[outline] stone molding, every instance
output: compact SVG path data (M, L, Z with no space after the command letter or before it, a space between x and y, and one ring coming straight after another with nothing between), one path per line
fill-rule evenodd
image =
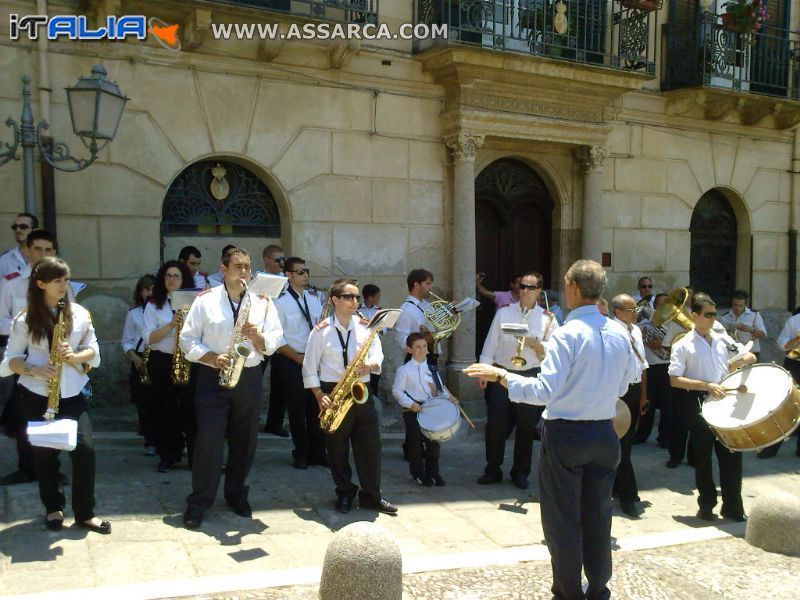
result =
M458 133L460 134L449 135L445 137L445 144L451 149L453 160L457 162L462 161L469 161L474 162L478 150L484 143L485 136L481 134L467 133Z
M205 39L206 33L210 31L212 20L212 11L206 9L194 8L189 14L183 22L182 33L182 49L188 51L195 50L201 47Z
M587 173L602 169L605 160L608 156L609 152L608 148L604 146L582 146L574 150L574 156L583 167Z
M786 130L800 123L800 103L792 100L759 96L743 92L706 88L668 92L664 95L667 101L667 114L702 119L709 121L724 121L729 122L733 119L743 126L758 126L775 130Z

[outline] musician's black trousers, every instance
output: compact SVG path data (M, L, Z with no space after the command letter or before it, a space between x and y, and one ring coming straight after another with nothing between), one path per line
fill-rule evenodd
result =
M613 491L623 504L638 501L638 489L634 471L631 460L631 450L639 415L639 406L641 391L641 382L629 386L628 392L621 398L627 406L631 414L631 423L627 433L620 439L621 457L613 487Z
M656 409L660 412L657 441L664 446L669 445L672 415L671 388L668 372L669 364L652 364L647 370L647 398L651 405L649 410L639 418L638 425L634 438L634 442L641 443L648 439L652 431Z
M800 362L785 357L783 365L790 373L796 385L800 385ZM776 443L763 449L758 452L758 456L762 458L767 458L775 456L778 452L782 444L783 440L781 440ZM794 434L797 439L796 453L800 456L800 428L795 430Z
M131 401L136 405L139 421L139 430L144 439L144 443L145 447L155 447L157 444L157 423L153 390L153 385L143 385L141 382L141 376L131 362L129 378Z
M412 477L423 479L439 475L439 466L440 446L438 442L430 440L423 435L417 417L417 413L404 410L403 415L408 446L408 450L410 473Z
M72 508L76 521L86 521L94 517L95 499L94 495L95 481L95 452L91 424L86 410L87 405L83 396L79 395L69 398L61 398L59 405L59 409L56 419L72 419L78 421L78 435L76 448L70 454L72 465ZM40 497L47 513L63 510L65 506L65 497L59 485L58 478L60 463L60 450L33 446L33 455L38 482ZM42 417L47 408L47 397L36 394L18 384L17 389L18 398L26 421L43 421Z
M698 504L702 509L713 509L717 502L717 492L713 474L712 451L716 453L719 466L723 508L727 512L734 515L743 513L741 493L742 473L742 453L732 452L717 440L701 413L700 402L706 393L687 390L688 404L691 408L689 427L692 436L695 467L695 484L699 493Z
M196 373L197 367L193 363L189 385L183 386L176 386L171 383L172 365L172 355L155 350L150 352L149 363L149 372L151 377L153 398L155 407L157 450L162 463L168 466L180 461L183 445L183 437L185 435L189 464L193 465L193 454L197 432L197 426L195 412L194 390L197 377Z
M269 404L264 432L277 432L283 429L284 419L287 407L287 397L288 393L284 379L282 370L274 367L274 361L279 355L276 353L270 357L271 364Z
M344 418L336 432L325 434L325 438L332 475L338 497L355 497L357 490L360 501L377 502L381 497L380 484L381 472L381 442L377 412L371 395L365 404L354 404ZM352 471L349 461L349 450L352 442L353 456L361 488L352 483ZM327 394L334 388L335 383L321 382L321 390Z
M29 479L35 480L36 476L32 445L30 445L26 431L27 422L23 416L16 388L17 374L12 376L0 378L0 395L8 397L0 397L0 406L2 406L2 414L0 414L0 427L7 436L15 440L18 458L18 470L27 475ZM0 348L0 356L4 353L5 348Z
M216 496L222 469L225 442L227 436L228 456L225 474L224 497L232 506L247 498L249 488L245 483L255 456L260 405L261 369L257 366L243 369L237 386L232 391L219 386L219 370L200 364L198 368L195 401L198 427L192 471L192 492L187 498L187 508L201 513L212 505Z
M688 395L687 391L677 388L672 388L671 401L673 407L671 428L669 442L669 458L680 462L686 457L691 465L694 461L694 438L689 437L692 416L696 409L692 403L697 404Z
M539 489L542 524L546 542L550 552L553 575L552 593L554 598L571 600L584 598L605 600L611 596L607 587L612 571L611 544L612 488L620 455L620 445L611 420L599 421L569 421L559 420L545 420L539 466ZM585 596L582 590L582 568L589 584Z
M279 376L287 399L291 436L294 444L293 457L297 459L302 459L316 461L323 461L325 457L325 445L324 434L320 428L319 417L319 407L312 393L304 387L302 373L302 366L287 357L276 353L272 360L272 377Z
M545 407L522 403L512 403L509 398L507 389L498 383L488 383L485 395L487 411L487 419L485 431L485 446L486 460L485 473L490 476L502 478L501 466L504 459L505 443L512 431L516 428L514 444L514 459L510 473L512 477L516 475L528 476L531 471L533 442L536 426ZM517 373L529 377L534 377L541 371L538 367Z

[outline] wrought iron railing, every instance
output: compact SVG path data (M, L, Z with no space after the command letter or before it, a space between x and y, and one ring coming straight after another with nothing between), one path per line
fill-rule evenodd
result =
M447 39L415 41L415 50L420 51L439 43L457 43L544 56L556 59L655 74L655 47L659 0L415 0L415 22L429 25L448 24Z
M379 0L216 0L222 3L265 9L302 17L344 23L378 23Z
M768 22L756 33L741 33L726 29L720 16L707 12L696 15L696 19L671 19L665 30L666 38L664 42L662 88L666 90L700 86L705 86L742 91L800 100L800 32L773 26Z

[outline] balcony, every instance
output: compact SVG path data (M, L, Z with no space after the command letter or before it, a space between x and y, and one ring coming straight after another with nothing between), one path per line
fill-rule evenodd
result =
M752 36L727 30L723 25L721 17L713 13L699 13L682 16L674 10L665 29L662 90L671 90L704 87L761 95L792 100L800 100L800 33L766 23L759 32Z
M314 19L344 23L378 23L378 16L379 0L215 0L219 3L268 10L290 15Z
M414 50L422 51L438 44L454 43L551 58L560 61L565 61L655 75L655 47L658 11L630 8L617 1L599 0L417 0L415 7L415 22L429 25L448 24L447 39L417 41ZM661 0L624 0L624 4L655 8L661 4Z

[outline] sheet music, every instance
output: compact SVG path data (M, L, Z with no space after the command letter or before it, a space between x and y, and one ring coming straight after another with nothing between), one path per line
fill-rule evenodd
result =
M194 300L203 290L198 288L193 289L175 290L169 293L170 300L173 311L186 306L191 306Z
M31 444L35 446L71 451L74 450L77 444L77 421L70 419L61 419L52 421L32 421L27 424L27 433Z
M74 281L70 280L69 283L71 287L73 295L73 298L76 298L80 292L84 290L89 285L83 282Z
M285 287L288 281L287 277L258 272L248 285L248 293L260 295L265 295L272 299L277 298Z

